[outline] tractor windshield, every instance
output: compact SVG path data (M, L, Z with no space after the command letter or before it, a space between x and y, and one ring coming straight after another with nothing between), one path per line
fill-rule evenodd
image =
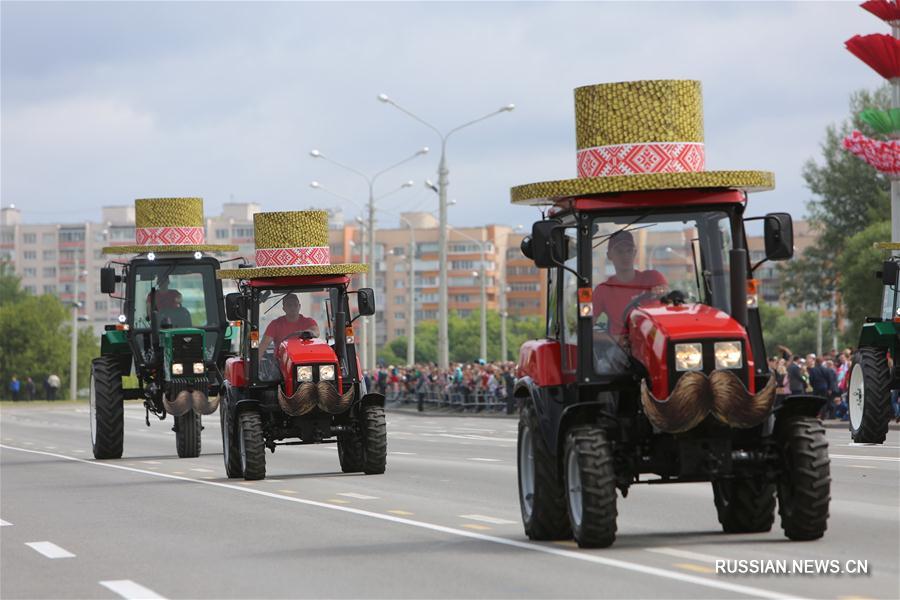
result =
M151 318L154 308L158 313L161 327L184 328L218 328L220 316L214 276L215 267L209 263L200 263L196 261L172 262L157 261L134 266L133 328L136 332L149 331L152 326ZM214 331L207 331L205 335L207 359L212 355L218 333Z
M592 258L591 279L594 326L595 370L601 374L621 372L627 365L625 338L628 314L635 306L673 291L680 291L686 302L703 303L728 312L729 306L729 275L728 252L732 247L731 226L728 213L722 211L677 213L646 213L642 215L601 216L594 220L592 234ZM565 282L565 298L576 298L578 282L573 276ZM566 318L577 318L577 305L566 313Z

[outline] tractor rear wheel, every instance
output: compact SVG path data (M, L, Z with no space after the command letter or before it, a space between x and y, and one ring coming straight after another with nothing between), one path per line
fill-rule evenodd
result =
M122 381L117 360L111 356L103 356L92 360L90 387L90 413L92 448L95 459L113 459L120 458L123 452L124 420Z
M238 423L238 430L239 451L243 476L245 480L257 480L264 479L266 474L265 455L265 446L261 415L257 411L247 410L239 414Z
M364 462L363 468L364 474L383 474L386 468L387 436L385 412L383 406L373 405L363 406L361 415L363 430Z
M222 433L223 455L227 478L239 478L243 476L240 443L237 437L233 419L228 406L224 403L219 408L221 429Z
M342 472L347 473L363 472L365 464L363 440L359 428L354 427L350 430L339 433L337 437L337 443L338 455Z
M891 413L889 382L889 372L886 349L871 347L860 347L858 351L854 354L849 375L848 398L851 437L855 443L884 443L888 431Z
M201 415L192 409L185 414L175 418L176 448L179 458L191 458L198 457L201 452L201 434L202 428Z
M617 530L616 481L612 453L604 430L589 426L580 426L572 429L567 435L565 449L565 469L566 497L570 522L574 537L580 547L607 547L613 544Z
M565 493L556 469L554 458L550 453L539 427L536 413L531 405L526 405L520 412L517 449L517 464L520 507L525 533L531 540L558 540L571 538L572 534L567 514Z
M789 539L797 541L813 540L822 537L827 527L830 497L830 459L828 455L828 443L825 436L825 429L817 419L796 417L776 425L776 433L782 465L777 485L778 501L782 528Z
M766 481L761 475L753 477L740 477L732 479L719 479L712 482L715 505L719 521L725 533L756 533L770 531L774 521L775 503L775 485Z

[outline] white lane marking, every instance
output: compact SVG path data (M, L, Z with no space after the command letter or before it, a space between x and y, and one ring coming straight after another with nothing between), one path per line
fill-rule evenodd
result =
M192 471L208 473L216 472L214 470L205 468L191 468Z
M469 514L467 515L459 515L460 517L465 519L484 522L494 524L500 525L505 524L514 524L518 522L516 521L510 520L483 515L473 514Z
M0 519L0 527L5 526L12 526L13 524Z
M164 597L149 589L130 580L106 580L98 583L103 586L122 597L131 600L158 599L163 599Z
M896 449L900 448L900 445L877 444L875 443L863 443L849 442L846 447L868 448L866 447L877 448L885 448Z
M0 448L53 457L96 467L114 469L156 477L188 482L271 498L303 505L338 511L437 532L481 541L620 569L744 595L777 600L802 597L794 595L692 575L599 555L570 550L463 530L347 506L343 506L302 498L285 496L272 492L215 481L201 480L154 471L150 471L107 462L92 461L70 456L0 444Z
M417 455L417 453L411 452L388 451L389 454L398 455Z
M145 460L140 462L143 462L141 463L153 465L158 465L162 463L160 461L150 460Z
M482 441L509 442L515 442L518 440L514 438L502 438L471 434L461 434L437 433L423 433L422 436L439 437L444 437L448 438L469 440Z
M369 500L380 499L377 497L363 494L348 492L343 493L337 493L338 496L348 497L351 498L363 500Z
M474 458L468 458L467 460L483 462L503 462L499 459L485 458L476 457Z
M666 547L653 547L651 548L644 548L645 551L694 560L705 562L714 563L722 558L706 554Z
M40 542L31 542L25 544L46 557L53 559L75 557L75 555L62 548L57 545L47 541Z
M829 454L830 458L857 460L885 461L896 462L900 462L900 457L885 457L867 456L851 455Z

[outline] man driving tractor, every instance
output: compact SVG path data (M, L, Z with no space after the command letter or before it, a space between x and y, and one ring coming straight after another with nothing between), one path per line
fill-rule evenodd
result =
M310 331L313 337L319 337L319 328L315 319L300 314L301 305L298 296L293 293L287 293L282 300L282 308L285 314L272 321L266 328L261 342L259 346L259 357L263 358L269 345L273 340L276 349L285 338L294 332Z
M607 258L611 261L615 269L615 274L596 286L592 294L593 313L596 319L601 314L606 314L608 321L608 331L616 337L625 334L625 310L634 298L648 292L658 296L665 293L668 283L661 272L651 269L642 271L635 269L634 263L636 251L633 235L628 230L620 230L611 235L608 242Z

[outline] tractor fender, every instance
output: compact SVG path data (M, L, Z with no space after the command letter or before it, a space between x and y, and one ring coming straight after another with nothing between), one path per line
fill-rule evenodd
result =
M242 397L241 389L230 384L227 380L224 387L224 407L220 407L220 411L226 409L235 417L245 410L252 407L255 408L261 404L258 399L246 397Z
M604 420L608 422L615 419L615 398L611 392L601 393L598 399L571 405L564 408L561 415L556 442L557 455L563 457L566 432L571 428L581 424L597 424Z
M555 454L557 449L558 425L560 421L561 403L550 401L549 390L538 386L530 376L525 376L516 380L513 393L520 407L520 411L530 406L537 416L540 432L550 452Z
M816 417L828 399L823 397L809 394L796 394L794 395L786 396L781 402L776 404L773 411L777 421L797 416L808 417Z
M375 392L370 392L363 395L359 403L360 406L379 406L384 408L385 404L385 396L379 393Z

